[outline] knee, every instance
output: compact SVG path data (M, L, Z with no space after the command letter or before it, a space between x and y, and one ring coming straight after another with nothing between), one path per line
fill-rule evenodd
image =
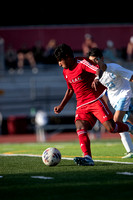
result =
M76 129L76 131L79 131L83 129L87 129L86 128L84 124L81 120L77 120L75 123Z
M113 133L115 129L115 122L112 120L108 121L107 121L103 124L105 128L106 128L108 132Z
M78 131L79 130L85 129L85 127L83 126L76 126L76 130Z

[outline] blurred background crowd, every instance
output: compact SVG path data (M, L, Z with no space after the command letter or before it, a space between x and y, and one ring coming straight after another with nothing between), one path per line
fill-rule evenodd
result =
M2 50L3 48L3 56L4 68L11 74L17 71L17 73L22 74L23 74L25 68L27 69L31 69L33 73L38 73L38 64L56 64L56 61L53 55L55 49L58 44L58 42L53 38L50 39L46 45L43 45L41 40L37 40L29 47L28 48L26 43L21 44L21 48L18 49L14 48L13 44L7 44L5 50L5 45L6 41L3 36L0 39L0 45ZM96 42L98 38L94 38L90 33L85 33L82 39L81 48L77 50L75 50L75 54L79 56L83 56L86 57L88 52L93 48L96 47L100 48L103 52L104 57L106 62L115 62L119 63L126 62L133 62L133 35L131 35L128 39L126 46L122 46L121 48L117 48L114 41L110 39L109 38L106 42L105 48L101 48L101 46Z
M24 66L30 66L32 70L33 73L37 73L38 71L37 64L55 64L56 62L56 61L53 55L54 51L56 47L56 41L55 39L51 39L45 47L43 46L42 45L40 40L36 41L31 48L27 48L26 44L23 44L21 48L17 50L19 51L15 50L12 45L9 45L6 51L5 52L5 64L7 71L8 69L10 73L13 73L15 69L20 74L22 74L24 70Z

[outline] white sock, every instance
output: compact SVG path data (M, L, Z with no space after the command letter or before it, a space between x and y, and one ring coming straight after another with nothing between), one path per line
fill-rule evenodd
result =
M121 137L121 140L127 152L133 152L133 146L131 138L129 132L121 132L123 133L119 133Z

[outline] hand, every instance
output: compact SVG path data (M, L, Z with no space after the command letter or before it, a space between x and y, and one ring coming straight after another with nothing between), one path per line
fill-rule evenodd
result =
M99 82L99 79L94 79L92 83L91 87L95 89L96 92L97 90L97 86Z
M64 108L60 105L56 106L55 105L54 110L55 114L59 114L63 109Z

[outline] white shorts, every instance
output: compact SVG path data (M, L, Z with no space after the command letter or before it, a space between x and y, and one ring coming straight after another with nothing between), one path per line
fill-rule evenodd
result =
M123 97L125 98L120 98L120 99L115 106L114 108L116 112L117 111L119 110L120 111L129 111L129 107L131 103L131 98L127 97Z

